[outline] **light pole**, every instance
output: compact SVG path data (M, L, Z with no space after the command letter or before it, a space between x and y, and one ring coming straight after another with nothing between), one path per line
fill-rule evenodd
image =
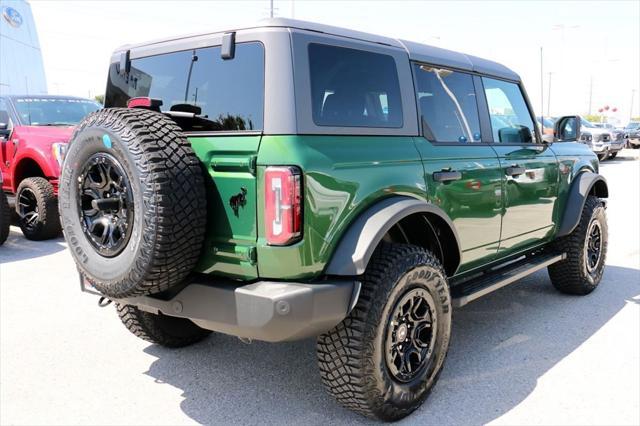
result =
M591 75L590 78L589 97L589 101L588 114L591 115L592 111L592 102L593 84L593 75Z
M547 106L547 115L550 116L551 116L550 110L551 90L551 84L553 72L548 72L549 77L548 86Z
M540 81L541 85L540 89L541 97L541 108L540 112L542 125L544 131L544 119L543 121L544 113L544 99L543 92L544 94L543 79L543 48L541 45L540 50Z

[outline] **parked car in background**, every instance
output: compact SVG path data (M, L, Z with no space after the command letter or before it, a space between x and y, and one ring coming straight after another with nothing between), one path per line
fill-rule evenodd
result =
M40 240L54 237L60 233L60 227L57 209L57 194L60 169L68 141L72 134L75 125L89 113L102 108L99 104L92 100L75 97L61 96L13 96L0 97L0 171L3 177L2 190L6 192L18 215L18 223L27 239Z
M618 151L622 149L617 147L613 148L611 143L612 137L610 130L599 128L585 118L581 116L581 142L587 144L598 157L601 162L611 156L614 157L617 155Z
M628 146L635 149L640 148L640 122L630 122L625 128L627 138L627 142Z
M611 158L615 157L618 153L620 151L626 146L627 142L627 132L622 129L616 129L614 128L610 130L612 138L611 141L610 156Z
M537 116L536 119L542 135L543 140L550 142L553 140L554 125L555 121L552 117L543 117Z

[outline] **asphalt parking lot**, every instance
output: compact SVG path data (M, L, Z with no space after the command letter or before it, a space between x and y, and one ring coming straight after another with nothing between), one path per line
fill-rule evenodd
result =
M232 337L217 334L194 346L173 351L138 340L121 325L112 306L99 308L95 297L80 293L76 271L63 239L39 242L26 241L15 226L6 245L0 248L0 424L268 424L350 424L367 423L365 419L339 407L322 389L316 366L314 340L283 344L254 343L249 346ZM604 162L601 171L609 181L610 193L608 212L610 238L608 264L600 289L586 297L570 297L554 292L545 270L454 312L453 339L444 372L429 400L402 424L640 424L640 163L637 150L625 150L615 159Z

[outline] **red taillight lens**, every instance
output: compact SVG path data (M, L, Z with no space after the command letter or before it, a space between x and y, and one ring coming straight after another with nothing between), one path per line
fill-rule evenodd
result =
M266 237L268 245L287 245L301 238L302 222L301 173L297 167L286 167L268 167L265 172L265 217Z

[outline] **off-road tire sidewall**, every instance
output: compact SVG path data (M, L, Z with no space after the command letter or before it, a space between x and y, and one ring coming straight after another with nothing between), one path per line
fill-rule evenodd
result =
M16 216L21 193L28 188L35 196L39 214L38 220L34 228L29 229L18 219L18 223L25 237L30 240L37 241L50 239L59 236L61 229L60 220L58 214L58 200L55 194L53 185L46 179L42 177L30 177L22 180L18 186L16 193Z
M410 410L423 402L442 368L449 346L451 327L451 305L448 287L445 279L438 271L429 266L418 266L408 271L400 277L389 295L388 301L382 312L381 320L375 334L373 358L376 366L371 372L376 382L380 384L384 390L386 402L398 407L405 407ZM386 362L384 350L387 332L393 309L402 296L414 288L420 288L428 291L435 303L437 328L432 357L424 369L410 381L405 383L398 381L392 377Z
M605 208L600 199L594 196L588 196L583 209L579 223L572 233L555 241L552 245L556 251L566 254L567 258L560 262L550 265L548 269L552 284L558 290L564 293L578 295L586 295L596 289L600 282L604 272L608 247L608 228ZM585 254L584 255L585 246L588 242L588 234L589 226L594 221L598 221L601 232L602 244L600 257L597 264L590 273L587 268Z
M593 221L597 221L600 225L602 242L601 254L596 265L590 274L586 264L587 261L584 255L584 250L588 240L587 232L585 231L581 248L582 250L580 258L582 275L589 285L595 288L601 280L604 270L606 260L606 256L608 248L608 228L604 206L600 204L595 207L591 213L590 219L586 226L587 231L590 225Z
M82 275L99 291L108 297L118 299L161 292L183 282L195 268L203 248L206 230L207 206L203 167L180 128L164 114L138 109L109 108L90 114L79 124L69 145L60 180L60 214L64 232L71 252ZM133 220L129 219L128 239L122 249L111 257L101 255L84 233L79 213L79 178L88 159L98 153L106 153L116 159L128 181L133 207Z
M362 286L357 304L348 316L333 329L318 337L317 354L321 378L328 392L334 396L340 404L363 415L387 421L398 420L408 415L420 406L433 388L441 372L448 351L451 329L451 301L446 275L442 266L432 253L414 245L382 243L370 260L365 273L362 277ZM423 368L407 382L396 379L388 367L385 354L387 334L390 321L398 301L415 288L423 289L433 299L437 328L432 354Z
M143 311L135 306L116 303L115 306L120 319L125 327L133 334L139 338L152 343L171 348L175 348L184 347L199 342L211 334L211 331L200 328L193 322L185 318L167 316L160 313L155 314Z
M141 177L136 167L136 163L118 135L106 127L93 128L82 131L69 146L66 157L74 160L65 162L59 185L61 220L63 228L71 253L80 265L91 264L93 278L98 278L94 284L100 289L100 282L105 281L111 282L126 279L131 270L135 268L136 263L149 263L150 250L143 250L140 236L144 234L148 239L154 232L145 232L143 220L145 207ZM90 157L99 152L110 154L118 160L130 182L134 203L134 216L133 227L126 247L116 256L109 258L100 256L84 234L79 217L78 181L84 164ZM111 148L106 148L103 138L107 134L111 142ZM137 166L143 170L149 167L143 163Z

